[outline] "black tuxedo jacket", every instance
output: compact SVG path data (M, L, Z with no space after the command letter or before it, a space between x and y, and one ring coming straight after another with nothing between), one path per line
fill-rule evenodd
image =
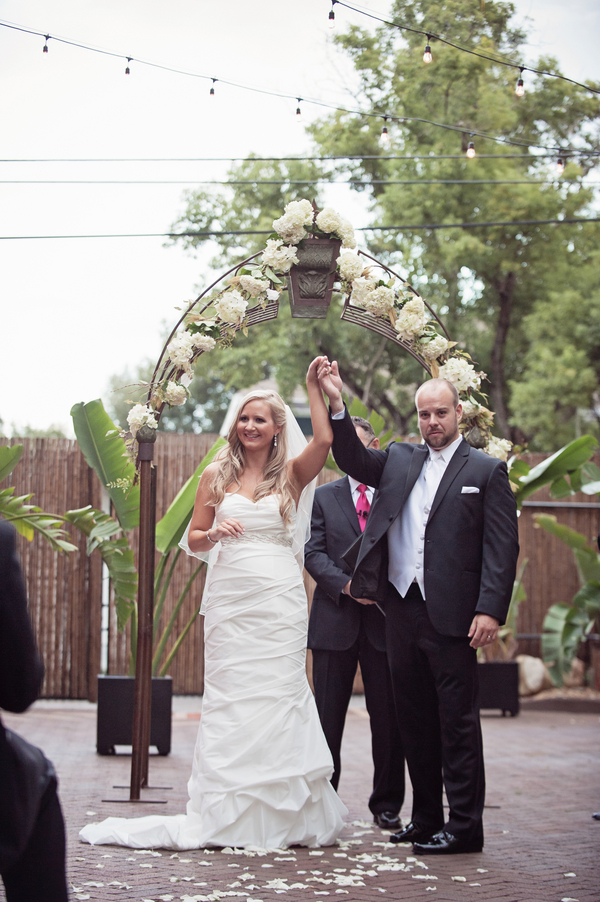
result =
M448 464L433 502L425 532L424 557L424 581L427 610L433 626L441 635L466 636L475 613L485 613L505 622L514 582L518 549L516 503L508 481L506 464L471 447L463 440ZM379 489L369 515L351 585L352 595L386 602L388 569L387 530L400 513L428 456L428 446L394 442L385 450L366 449L357 437L348 412L342 420L331 419L334 435L332 451L339 466L355 478Z
M305 567L316 582L308 628L308 648L341 651L351 648L357 638L362 623L372 645L380 651L385 651L385 623L383 613L374 605L362 605L341 592L353 573L341 557L361 534L348 477L316 488L311 524L311 536L305 548Z

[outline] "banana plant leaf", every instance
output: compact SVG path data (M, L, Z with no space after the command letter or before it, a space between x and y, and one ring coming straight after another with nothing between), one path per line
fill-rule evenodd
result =
M562 685L564 675L569 673L580 643L590 630L593 623L585 612L573 606L561 602L550 607L543 622L542 645L542 655L549 668L552 677L558 685Z
M108 491L122 529L128 531L139 525L140 485L133 485L135 474L135 466L127 454L125 443L120 436L118 428L105 411L101 399L85 403L79 402L72 407L71 414L77 440L87 462L94 470L105 487ZM123 479L127 483L126 488L121 487Z
M524 500L544 486L555 483L558 491L564 491L564 486L561 480L567 475L575 472L588 462L598 446L598 442L593 436L584 435L565 446L553 455L531 469L527 473L523 473L523 461L519 462L520 466L516 469L516 463L511 466L509 473L510 480L516 487L515 496L518 508L522 506Z
M19 534L25 537L28 541L32 541L36 533L43 537L51 546L54 550L66 553L77 550L77 546L68 541L67 535L62 525L63 519L47 513L35 505L27 504L32 495L14 496L14 486L0 491L0 516L12 523Z
M178 493L165 514L157 524L155 533L157 550L165 554L178 546L192 513L199 478L207 466L211 463L218 452L226 443L225 438L219 437L194 472Z
M6 445L0 446L0 482L9 475L15 467L21 458L23 451L23 445L19 445L8 446Z
M69 511L65 515L65 519L76 527L88 537L87 553L91 554L94 549L98 549L107 567L112 582L119 632L125 627L134 609L138 580L133 551L129 545L127 537L112 538L122 531L120 525L109 515L90 506L86 507Z

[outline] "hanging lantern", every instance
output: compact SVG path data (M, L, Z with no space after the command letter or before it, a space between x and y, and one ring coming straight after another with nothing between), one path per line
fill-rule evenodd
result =
M341 246L341 240L333 238L305 238L297 248L297 255L299 262L292 267L287 279L292 317L299 318L325 318L330 303L337 272L337 262Z

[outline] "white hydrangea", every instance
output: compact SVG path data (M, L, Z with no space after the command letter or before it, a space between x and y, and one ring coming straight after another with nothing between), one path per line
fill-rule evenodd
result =
M273 289L267 289L266 294L267 299L269 302L273 302L278 300L279 298L279 294L280 294L277 290Z
M440 335L436 335L428 341L422 341L421 350L423 357L428 360L435 360L447 350L449 343L447 339Z
M423 330L425 326L425 305L420 297L414 297L406 302L396 317L396 331L400 338L409 341L414 340Z
M498 438L494 436L491 436L485 449L485 452L490 456L505 461L507 460L512 448L512 443L505 439Z
M306 236L305 226L309 227L312 224L314 212L310 201L306 200L294 201L287 204L283 216L273 222L273 228L281 237L286 243L295 245Z
M350 301L358 306L364 306L364 301L369 292L376 288L376 280L362 276L357 278L353 281Z
M257 297L269 288L269 282L266 280L257 279L252 276L246 275L242 275L239 279L239 284L242 290L248 293L252 297Z
M201 333L195 333L193 336L193 343L195 348L205 351L211 351L216 345L216 340L211 336Z
M171 362L175 365L187 369L191 358L193 354L194 346L193 336L187 331L183 331L175 336L167 347L167 353Z
M220 299L215 302L214 306L218 317L222 322L234 324L240 324L244 318L248 303L236 289L230 289L222 295Z
M477 416L481 412L482 408L481 404L477 402L470 400L466 400L462 402L463 416L464 419L471 419Z
M180 406L184 404L188 396L186 388L175 381L169 381L164 393L164 400L171 406Z
M349 250L345 250L341 252L336 264L339 268L340 276L343 280L351 282L361 275L364 268L364 263L361 257Z
M371 314L380 316L387 314L393 308L395 297L393 289L384 286L380 286L365 294L362 304Z
M479 389L481 381L482 373L476 372L474 368L465 358L459 357L452 357L447 363L440 367L439 376L453 383L458 391L465 391L470 388Z
M157 429L158 423L154 415L154 411L146 405L138 404L131 408L128 414L127 419L131 433L135 439L138 431L142 426L146 425L153 429Z
M326 207L316 216L316 223L319 229L327 233L335 233L337 234L342 225L342 220L338 212L330 207Z
M285 273L289 271L293 265L298 263L297 252L297 248L284 245L283 239L268 239L266 247L262 255L261 260L264 264L270 267L276 272L281 273Z
M351 222L341 216L341 223L337 231L338 236L342 239L342 246L345 248L351 249L355 248L357 244L355 236L354 228Z

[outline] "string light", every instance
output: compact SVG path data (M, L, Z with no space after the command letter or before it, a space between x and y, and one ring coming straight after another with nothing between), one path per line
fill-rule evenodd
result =
M132 58L127 57L127 65L125 69L125 74L128 75L130 74L130 69L129 64L132 60Z
M335 16L334 7L336 0L332 0L332 7L329 13L328 19L328 23L329 29L334 29L335 25Z
M522 76L525 67L521 67L519 77L516 84L515 93L517 97L521 97L525 94L524 83Z
M387 122L388 116L384 117L384 122L380 138L380 144L383 146L388 146L389 142L389 138L387 126Z
M556 166L556 170L558 175L562 175L564 173L565 169L565 163L563 159L562 158L558 158Z
M213 78L212 80L212 84L209 92L210 96L214 96L215 94L215 90L214 86L217 81L217 79Z
M432 55L430 45L430 36L428 33L427 37L427 41L424 52L423 57L423 62L428 64L432 62Z
M297 101L298 105L296 111L296 121L301 121L302 116L301 107L300 109L301 98L297 98Z
M50 38L50 35L46 35L45 38L45 43L43 49L43 53L47 54L49 50L48 46L48 42Z
M475 146L473 140L470 140L468 146L466 153L467 158L472 159L476 156Z

